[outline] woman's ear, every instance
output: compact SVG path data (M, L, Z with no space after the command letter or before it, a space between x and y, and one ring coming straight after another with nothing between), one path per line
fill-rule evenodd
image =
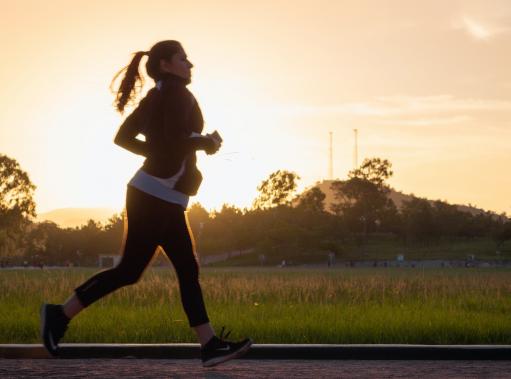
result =
M163 72L168 72L170 71L170 67L171 65L170 61L168 61L162 58L161 60L160 58L160 70Z

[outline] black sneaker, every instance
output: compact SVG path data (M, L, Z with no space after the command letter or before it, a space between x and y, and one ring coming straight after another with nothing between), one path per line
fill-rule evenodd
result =
M43 303L40 309L40 332L43 343L46 348L51 355L56 356L58 355L58 344L60 340L64 335L68 327L68 324L70 320L64 313L61 305Z
M201 359L204 367L210 367L234 358L240 357L248 351L252 343L252 339L247 338L239 342L232 342L224 340L230 334L230 330L223 338L224 327L223 326L219 337L213 336L210 340L201 350Z

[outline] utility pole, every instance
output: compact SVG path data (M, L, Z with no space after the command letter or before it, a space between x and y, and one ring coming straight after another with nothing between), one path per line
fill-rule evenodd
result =
M358 167L358 129L354 129L355 144L354 145L354 169L357 169Z
M329 180L333 180L333 151L332 136L333 134L330 130L329 135L329 175Z

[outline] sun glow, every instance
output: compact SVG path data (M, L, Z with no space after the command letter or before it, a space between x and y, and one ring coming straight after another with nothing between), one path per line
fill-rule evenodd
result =
M365 0L335 2L323 0L293 3L262 0L254 3L219 0L215 3L197 0L178 3L159 0L149 0L142 4L115 0L103 2L53 0L48 2L26 0L6 3L0 14L1 39L4 57L0 74L0 152L17 160L36 186L35 198L38 213L65 207L110 207L123 209L126 185L144 159L113 144L113 138L124 117L115 112L109 86L115 73L130 62L131 54L164 39L180 40L194 66L191 88L204 114L206 133L218 130L225 141L217 155L197 154L204 180L197 196L191 199L213 209L227 203L248 207L257 194L256 186L272 172L281 169L297 171L302 188L326 177L328 164L328 131L333 131L334 177L345 178L353 163L353 129L359 129L359 159L377 156L392 161L395 174L389 183L402 192L511 213L508 195L511 179L503 174L511 164L508 145L511 135L509 45L511 33L504 21L511 15L511 6L506 2L467 4L449 0L441 3L395 0L396 6ZM146 82L142 95L154 84L144 71L145 56L140 65ZM481 172L474 176L469 167L479 167Z

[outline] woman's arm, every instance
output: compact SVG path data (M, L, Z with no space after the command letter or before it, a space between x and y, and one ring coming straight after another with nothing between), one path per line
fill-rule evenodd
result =
M136 137L142 130L144 119L142 111L146 99L144 98L137 107L125 120L121 125L114 139L114 143L133 153L147 157L148 153L148 147L146 142L136 139Z
M164 109L164 117L165 129L168 133L168 139L170 144L169 148L177 148L185 154L199 150L203 150L210 154L216 152L219 146L212 138L195 133L194 126L202 130L203 121L201 112L193 96L185 88L180 91L176 91L174 96L167 97Z
M188 152L200 150L204 150L208 154L212 154L216 152L221 145L217 143L210 137L206 136L201 136L199 137L190 137L186 140L184 144L185 146L185 150Z

